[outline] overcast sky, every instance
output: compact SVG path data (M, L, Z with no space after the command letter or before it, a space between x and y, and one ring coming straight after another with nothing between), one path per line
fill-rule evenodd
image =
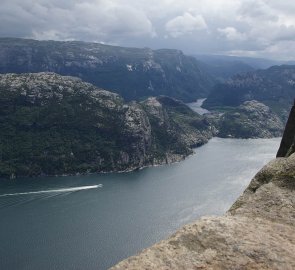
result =
M295 0L289 0L10 0L9 0L0 0L0 37L22 37L46 40L75 40L92 41L125 46L160 48L173 48L180 49L187 53L203 54L208 53L262 57L286 60L295 59Z

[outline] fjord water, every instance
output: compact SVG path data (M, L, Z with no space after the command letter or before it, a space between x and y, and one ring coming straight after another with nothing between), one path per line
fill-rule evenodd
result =
M203 215L223 214L243 191L256 172L266 163L274 157L279 145L280 139L253 139L247 140L214 138L207 144L195 150L196 154L177 164L150 168L128 173L95 174L86 176L44 177L0 181L0 195L23 193L30 193L0 197L0 269L44 269L106 269L117 262L166 237L181 226Z
M194 111L201 115L208 113L211 113L206 109L202 108L202 106L204 102L207 99L206 98L202 99L199 99L195 102L185 104L192 109Z

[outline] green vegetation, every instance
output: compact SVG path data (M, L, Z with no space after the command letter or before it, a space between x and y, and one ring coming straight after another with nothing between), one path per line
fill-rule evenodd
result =
M122 145L116 129L120 129L120 122L109 109L101 106L86 93L79 91L80 83L72 87L73 95L65 91L61 94L57 89L51 88L52 96L46 96L47 92L40 92L41 97L34 96L31 101L32 93L21 94L22 88L14 89L6 89L2 86L0 93L0 138L1 176L8 176L13 174L22 175L56 174L71 173L76 171L87 172L106 169L118 154L115 146ZM106 160L101 166L98 161L100 155ZM26 92L32 90L27 87ZM56 96L63 95L61 99ZM89 91L93 91L89 85Z
M28 176L66 174L128 170L148 165L174 161L184 157L192 152L191 147L204 142L211 136L208 124L199 125L196 130L197 123L202 122L201 117L192 111L182 103L167 97L154 98L158 105L157 109L161 110L161 116L157 117L150 112L155 109L152 105L134 103L126 104L121 97L116 94L99 89L89 84L72 77L65 77L52 73L39 73L37 74L12 74L0 75L0 177Z
M256 101L248 101L234 109L228 111L221 115L218 122L219 128L218 136L221 137L248 138L262 138L276 137L281 136L284 126L282 122L279 117L270 110L270 108L263 104Z

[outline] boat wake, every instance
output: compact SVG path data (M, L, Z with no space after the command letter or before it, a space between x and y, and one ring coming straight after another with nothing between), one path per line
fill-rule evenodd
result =
M38 191L27 192L17 193L4 194L0 195L0 197L16 196L23 195L37 194L50 193L55 193L72 192L84 190L94 189L103 187L102 183L97 185L87 186L76 187L59 189L46 190Z

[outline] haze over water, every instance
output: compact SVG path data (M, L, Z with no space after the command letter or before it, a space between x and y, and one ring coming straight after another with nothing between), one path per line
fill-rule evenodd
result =
M213 138L208 144L196 149L196 154L177 164L144 169L136 172L116 174L117 173L82 176L34 178L0 181L0 195L7 194L35 192L30 194L0 197L0 213L1 217L0 230L0 269L44 269L104 269L154 243L166 237L183 225L194 220L203 215L223 214L243 191L256 172L266 163L274 157L279 145L280 139L254 139L246 140ZM53 190L53 192L39 193L46 190ZM86 189L98 185L98 188Z

